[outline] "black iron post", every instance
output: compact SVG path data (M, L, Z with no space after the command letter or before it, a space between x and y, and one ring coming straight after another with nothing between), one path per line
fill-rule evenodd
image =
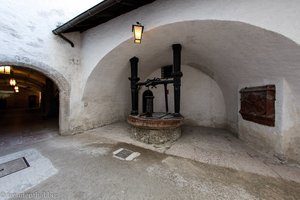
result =
M132 104L131 115L138 115L138 88L137 84L140 79L138 77L138 63L139 59L136 57L134 57L130 59L131 67L131 77L129 79L131 82L131 92Z
M167 83L164 84L165 99L166 113L170 112L169 111L168 104L168 94Z
M173 64L174 70L173 74L174 80L173 87L174 85L174 106L175 116L181 116L180 111L180 95L181 79L182 75L183 75L181 71L181 51L182 47L181 44L174 44L172 45L173 51Z

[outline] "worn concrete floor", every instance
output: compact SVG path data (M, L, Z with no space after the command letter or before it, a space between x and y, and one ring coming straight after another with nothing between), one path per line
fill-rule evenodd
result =
M57 169L57 173L37 185L33 185L24 194L47 194L44 198L37 195L32 195L30 199L132 199L239 199L300 199L300 182L296 182L299 177L292 179L288 174L292 173L294 176L299 176L297 166L282 165L271 159L254 151L245 144L233 137L225 131L215 131L211 129L195 127L185 127L184 134L178 142L162 146L154 146L137 143L130 137L129 128L125 123L119 123L88 131L84 134L69 136L58 136L51 133L51 137L46 137L48 130L40 131L38 137L35 133L31 133L40 139L18 143L4 143L9 145L0 150L0 157L6 155L28 149L34 149L50 160L53 166ZM121 147L123 147L142 153L135 161L122 161L112 157L112 152ZM27 195L19 196L11 199L28 199ZM284 167L275 172L271 165ZM0 198L6 195L5 191L0 191ZM250 171L251 165L255 169ZM10 140L8 135L5 140ZM199 148L194 147L200 144ZM13 139L15 134L11 134ZM245 167L246 163L250 166Z
M127 123L118 123L87 131L90 134L97 135L120 142L123 142L169 155L176 156L189 159L203 163L237 170L276 178L281 178L300 183L300 168L299 163L283 163L271 154L267 152L263 153L257 151L247 144L235 137L229 132L225 130L219 129L200 127L193 127L189 126L183 127L182 137L177 141L175 143L162 145L149 145L139 142L132 138L130 127Z
M16 109L12 110L0 110L0 152L8 148L18 146L23 146L27 144L31 144L37 142L57 136L58 132L58 119L54 118L49 119L45 120L41 114L39 110L35 109L30 110L28 109Z

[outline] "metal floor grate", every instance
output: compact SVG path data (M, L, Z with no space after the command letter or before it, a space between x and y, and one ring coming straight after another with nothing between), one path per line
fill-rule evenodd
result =
M131 151L131 150L126 149L122 148L120 149L116 150L118 151L113 152L113 156L119 159L124 160L132 160L139 156L140 154L141 153Z
M2 178L3 177L19 171L24 169L30 167L30 166L25 157L21 157L23 158L20 158L13 160L0 164L0 178Z

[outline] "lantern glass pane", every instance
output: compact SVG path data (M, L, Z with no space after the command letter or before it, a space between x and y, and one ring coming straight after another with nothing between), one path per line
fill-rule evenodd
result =
M5 68L4 72L5 70L5 74L10 74L10 70L11 70L10 66L6 66L3 68Z
M0 66L0 73L4 74L4 66Z
M134 26L134 38L138 40L141 40L142 36L143 27L141 26Z

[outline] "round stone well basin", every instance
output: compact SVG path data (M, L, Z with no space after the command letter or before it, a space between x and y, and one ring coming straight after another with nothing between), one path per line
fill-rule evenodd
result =
M127 119L128 123L132 125L132 132L134 137L139 141L149 144L162 144L170 141L171 142L176 141L181 135L181 127L183 123L184 118L181 116L176 118L173 114L157 113L153 113L152 117L146 117L146 115L136 115L138 116L129 115Z

